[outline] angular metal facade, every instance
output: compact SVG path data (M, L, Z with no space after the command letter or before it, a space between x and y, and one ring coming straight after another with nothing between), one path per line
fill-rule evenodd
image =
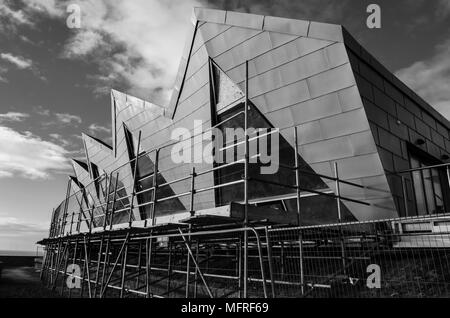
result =
M86 152L86 164L73 161L76 184L87 187L98 176L120 170L118 177L126 195L133 192L133 168L129 163L138 146L138 134L142 134L139 152L158 148L172 144L171 133L175 128L186 128L193 133L196 129L195 124L201 121L204 130L213 127L211 104L211 61L224 73L236 88L245 91L245 61L249 66L249 100L272 126L280 129L281 135L291 147L296 147L301 157L313 171L320 175L333 176L335 162L339 168L340 179L363 185L364 189L342 184L340 190L342 196L370 203L366 206L348 201L342 202L353 217L360 221L391 218L406 215L404 200L398 177L390 175L394 171L409 169L408 144L417 144L417 139L424 138L424 145L417 146L437 159L445 161L450 150L449 123L377 62L341 26L320 23L207 9L195 8L192 23L192 38L187 41L170 104L165 108L116 91L111 92L112 140L111 147L87 135L83 135ZM194 167L199 171L212 168L213 164L203 163L175 165L170 158L170 148L159 153L158 168L164 180L175 180L188 176ZM196 196L195 210L207 209L218 205L214 191L206 191ZM206 174L195 180L198 188L214 187L215 181L213 175ZM172 193L179 194L189 187L190 179L170 185ZM407 193L410 211L415 209L411 182L408 178ZM189 211L189 199L181 196L175 204L183 211ZM141 221L149 216L138 209L133 209L134 220ZM321 215L334 212L331 206L313 210ZM101 191L87 188L94 200L100 200ZM336 192L335 183L322 177L331 192ZM155 159L150 153L147 159L149 167L154 165ZM295 144L294 127L298 128L298 143ZM178 212L168 209L160 213L169 215ZM323 222L331 222L336 216L324 217Z

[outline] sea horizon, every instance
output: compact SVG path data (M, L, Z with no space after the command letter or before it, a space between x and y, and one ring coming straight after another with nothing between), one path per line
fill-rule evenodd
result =
M19 256L26 257L39 256L43 256L43 254L42 250L37 251L39 252L34 251L18 250L0 250L0 257L3 256Z

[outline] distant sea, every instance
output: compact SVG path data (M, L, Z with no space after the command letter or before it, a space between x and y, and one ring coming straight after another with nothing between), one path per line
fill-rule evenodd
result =
M36 251L14 251L4 250L0 250L0 256L28 256L28 257L32 256L36 256ZM43 256L43 252L39 250L38 255L39 256Z

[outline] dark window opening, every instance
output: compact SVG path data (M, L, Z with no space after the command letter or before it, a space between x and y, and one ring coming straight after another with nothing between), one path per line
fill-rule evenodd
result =
M418 170L411 173L413 182L416 207L416 211L418 215L423 215L442 214L449 210L450 203L449 200L449 186L445 168L441 168L419 169L435 165L442 164L437 160L417 151L410 151L410 161L412 169L418 169Z

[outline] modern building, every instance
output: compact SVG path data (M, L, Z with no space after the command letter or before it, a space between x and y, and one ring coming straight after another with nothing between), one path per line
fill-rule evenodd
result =
M436 169L400 175L393 173L423 166L449 162L450 141L448 121L385 68L359 44L342 26L322 23L200 8L195 8L192 23L192 31L185 48L169 105L159 106L116 91L111 91L112 145L83 134L86 156L84 163L73 159L72 194L86 187L90 204L104 201L106 190L92 185L100 176L113 174L120 166L119 183L121 197L133 194L133 162L140 132L140 151L150 151L172 144L171 133L175 128L186 128L194 132L199 122L204 130L214 127L243 126L243 115L227 120L244 109L245 83L245 65L248 60L249 128L280 128L280 156L282 164L294 165L296 147L303 167L308 173L301 176L302 188L332 193L337 191L333 181L320 176L334 176L334 162L338 165L340 179L362 185L364 189L344 184L340 188L342 196L371 204L344 201L344 217L349 220L368 220L440 213L449 210L449 189L445 169ZM250 202L272 207L273 211L296 211L295 190L260 181L249 181ZM336 205L332 197L307 195L302 196L302 219L306 224L336 221ZM243 200L243 184L203 192L196 195L194 211L205 210ZM213 168L213 163L176 164L169 158L171 147L165 147L159 155L160 184L188 176L194 166L198 172ZM235 167L197 177L197 187L206 188L241 178ZM180 197L156 205L157 216L165 216L190 211L189 197ZM152 174L155 161L154 154L150 153L139 159L137 180ZM160 189L168 196L179 194L190 189L190 179ZM271 179L295 186L295 174L281 168ZM151 206L133 209L133 221L148 220ZM128 223L128 218L126 211L115 219L115 223ZM149 177L138 184L140 190L152 187ZM149 200L149 195L137 195L137 203L142 204ZM121 203L126 207L130 199L126 197ZM294 127L298 130L296 145Z
M450 145L449 122L377 61L340 25L200 8L196 8L193 15L190 36L184 51L169 105L160 106L116 91L111 92L112 145L88 135L83 134L86 156L84 161L72 160L74 174L70 179L66 198L53 212L50 238L66 237L85 232L101 233L110 230L164 226L172 224L219 224L243 220L246 214L249 222L265 222L288 225L315 225L335 223L339 221L369 221L414 216L442 214L450 211L449 164ZM211 140L200 138L213 129L240 128L267 128L278 137L279 168L276 173L265 175L260 172L264 163L250 163L246 174L245 141L237 139L231 146L236 154L225 163L208 162L194 149L210 149ZM172 156L173 148L181 143L173 140L172 132L182 128L192 150L192 162L176 163ZM230 145L216 140L216 154ZM249 147L265 136L250 136ZM59 254L54 253L43 267L48 268ZM100 260L104 243L102 237L98 247ZM47 243L56 249L55 241Z

